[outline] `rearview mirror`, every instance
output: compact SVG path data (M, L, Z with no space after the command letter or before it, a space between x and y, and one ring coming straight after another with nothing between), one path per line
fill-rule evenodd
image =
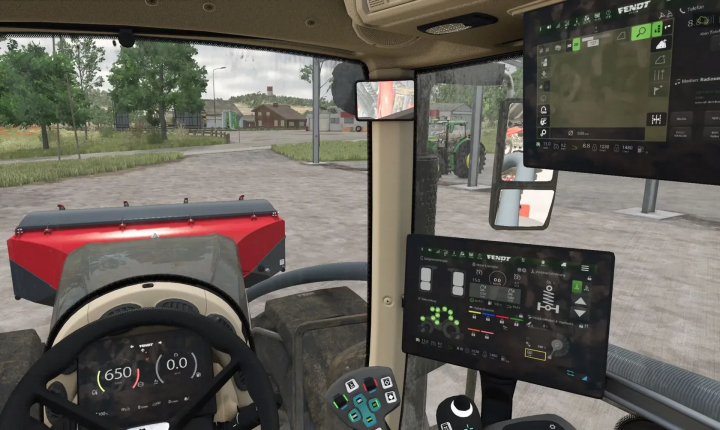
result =
M503 103L498 124L493 172L489 223L496 230L542 230L548 227L553 207L558 174L557 170L526 168L523 163L523 99L506 99Z
M405 80L403 81L360 81L356 83L357 119L361 121L373 121L382 120L391 121L414 120L414 102L415 84L413 80Z

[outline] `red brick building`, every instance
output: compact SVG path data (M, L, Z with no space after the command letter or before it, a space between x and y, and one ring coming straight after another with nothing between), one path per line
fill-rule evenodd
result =
M293 109L288 105L274 103L270 104L264 104L252 110L255 115L255 125L259 128L288 129L305 129L306 123L306 117Z

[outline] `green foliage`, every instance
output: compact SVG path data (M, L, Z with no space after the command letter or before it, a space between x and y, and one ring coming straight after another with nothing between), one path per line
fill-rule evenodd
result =
M19 48L16 43L8 43L8 50L0 58L0 119L3 124L15 126L31 125L35 124L43 126L60 121L65 122L69 116L69 108L66 79L68 75L72 73L72 67L68 58L62 54L50 55L41 46L31 43ZM59 118L56 114L56 106L60 109Z
M307 106L311 107L313 103L312 99L286 96L270 95L264 93L258 92L257 93L253 93L230 97L229 101L236 103L242 103L254 108L264 104L276 103L294 106ZM334 103L324 98L320 98L320 105L322 109L326 109L329 107L334 106Z
M464 103L471 107L473 106L474 86L469 85L439 84L435 86L431 98L431 103ZM500 109L505 98L506 98L507 90L505 86L489 86L484 88L483 101L483 118L487 121L496 122L499 118ZM514 97L519 98L523 98L523 75L522 69L518 69L512 74L514 89Z
M101 70L100 63L105 60L105 50L97 46L93 38L87 38L71 37L70 39L60 38L57 45L57 50L68 57L71 61L81 91L87 95L89 94L90 90L101 87L104 81L99 74Z
M307 82L308 83L312 83L313 65L304 65L300 70L300 79Z
M146 112L146 117L154 121L162 122L161 116L172 107L181 112L198 113L205 107L201 97L207 86L207 71L204 66L200 67L194 58L197 53L196 48L189 44L157 42L144 42L140 41L132 48L122 48L117 60L112 67L108 79L113 88L109 94L118 111L130 112L141 111Z
M150 165L182 159L185 155L180 152L164 152L162 153L153 153L90 158L79 160L50 161L8 164L0 164L0 187L12 187L37 182L57 181L65 178L98 174L117 171L145 165Z
M358 161L367 160L368 154L368 150L367 141L320 141L320 161ZM294 160L303 161L312 161L312 142L304 143L280 145L272 145L271 149L275 152L283 155Z
M224 144L224 139L219 137L199 136L180 136L173 133L169 133L169 139L158 144L148 143L146 136L148 132L142 132L136 137L130 132L116 132L112 127L103 127L98 131L90 131L88 140L80 139L80 154L108 152L116 152L165 148L177 148L214 145ZM37 143L39 138L39 129L32 132L21 132L14 128L10 134L3 134L0 138L0 159L17 159L39 157L44 157L57 154L48 154L48 151L43 151ZM73 131L61 129L61 151L63 155L73 155L77 153ZM48 133L51 142L56 142L56 134L53 126L53 131Z

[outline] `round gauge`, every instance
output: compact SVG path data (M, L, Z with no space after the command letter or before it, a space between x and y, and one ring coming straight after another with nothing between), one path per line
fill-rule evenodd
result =
M568 339L563 335L558 333L554 333L551 340L550 344L550 348L551 352L548 357L548 359L556 358L561 357L565 355L569 352L570 345Z
M198 362L196 356L193 352L183 351L172 351L168 353L160 355L155 364L155 369L156 375L160 383L165 383L188 379L193 379L201 376L198 372Z
M493 271L489 276L489 282L491 285L498 286L504 286L506 282L506 277L504 273L499 271Z
M103 365L98 371L96 378L97 386L102 393L109 392L122 391L128 389L135 389L140 379L140 369L132 362L126 359L115 359Z

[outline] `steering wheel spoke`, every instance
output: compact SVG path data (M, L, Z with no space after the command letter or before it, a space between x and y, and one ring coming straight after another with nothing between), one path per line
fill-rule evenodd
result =
M202 390L202 394L192 401L188 408L184 408L182 413L172 419L169 423L170 430L179 430L184 428L189 422L217 393L241 368L241 363L237 358L233 358L228 365L223 368Z
M52 410L53 412L75 421L89 430L121 430L106 420L94 416L67 399L45 389L40 389L35 393L38 403Z

